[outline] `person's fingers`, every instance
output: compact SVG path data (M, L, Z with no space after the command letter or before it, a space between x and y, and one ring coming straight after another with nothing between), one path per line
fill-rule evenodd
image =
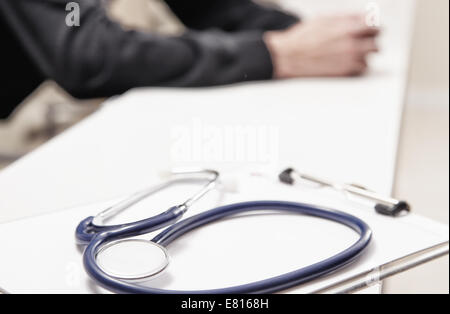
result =
M349 69L347 75L354 76L360 75L364 73L367 69L368 68L367 61L364 59L356 61L354 61L349 67Z
M353 33L354 36L360 38L367 38L365 37L373 38L379 35L380 34L380 30L378 27L374 27L365 25L358 29L355 29Z
M376 27L368 26L365 22L363 23L356 23L350 26L349 31L350 34L355 37L375 37L380 33L380 29Z
M341 41L334 47L336 47L335 51L339 53L343 53L348 56L352 57L354 59L360 59L371 53L374 53L379 51L376 41L372 38L359 39L353 38L347 38Z
M362 58L358 59L356 63L357 67L367 68L368 67L368 63L366 57L360 57Z
M335 22L340 21L340 22L355 23L360 23L364 21L365 20L365 16L363 14L357 13L349 13L345 14L338 14L325 16L329 19Z
M377 36L380 32L380 29L377 27L369 26L366 22L365 17L361 15L359 15L355 16L349 17L346 24L347 24L349 34L356 37L373 37Z
M368 63L365 55L361 55L356 55L351 58L348 58L340 63L342 67L343 73L343 75L348 76L362 75L367 69L368 67Z
M378 52L379 50L379 48L374 38L363 38L365 39L361 39L357 40L357 50L361 53L365 54L369 53Z

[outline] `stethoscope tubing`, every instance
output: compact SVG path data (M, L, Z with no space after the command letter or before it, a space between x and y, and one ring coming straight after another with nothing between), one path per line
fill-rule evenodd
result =
M194 229L224 218L246 212L262 211L266 210L288 212L311 216L333 221L344 225L352 229L360 235L359 239L350 247L331 257L306 267L278 276L247 284L220 289L187 291L181 290L167 290L147 287L134 283L118 279L110 276L103 271L96 262L96 256L100 248L107 243L119 239L137 236L167 225L181 217L182 213L172 209L152 218L116 229L108 229L93 236L86 249L83 256L84 267L89 275L101 286L113 292L120 293L145 294L252 294L273 293L285 290L331 273L353 262L368 246L371 240L372 232L368 225L358 218L340 211L330 210L307 204L279 201L255 201L228 205L219 207L188 218L172 225L153 238L153 242L166 247L179 237Z

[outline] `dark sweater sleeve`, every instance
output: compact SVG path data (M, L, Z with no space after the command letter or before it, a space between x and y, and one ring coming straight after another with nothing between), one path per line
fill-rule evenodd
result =
M166 0L166 2L173 11L187 27L200 30L213 27L230 32L246 30L275 30L284 29L298 22L299 18L277 9L256 4L251 0Z
M1 13L12 28L18 39L30 54L31 58L46 76L54 80L75 97L106 97L122 93L131 88L146 86L172 86L183 87L217 85L252 80L268 79L272 77L272 67L270 55L262 39L262 31L250 29L230 34L219 31L199 32L190 31L181 36L171 37L142 32L125 30L118 24L109 19L99 0L78 0L81 12L81 27L68 27L65 22L66 16L66 4L70 1L58 0L0 0Z

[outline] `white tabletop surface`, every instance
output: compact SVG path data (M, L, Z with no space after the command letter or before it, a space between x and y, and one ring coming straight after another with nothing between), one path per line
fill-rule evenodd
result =
M248 173L257 171L272 175L283 168L291 165L308 172L343 182L359 183L384 194L390 194L393 186L397 146L403 106L409 58L408 51L413 8L411 2L402 0L393 5L391 1L379 1L384 32L381 42L383 52L372 60L372 69L365 77L336 79L303 79L287 81L242 84L225 87L188 90L155 88L136 90L106 102L103 109L47 144L0 172L0 221L6 222L56 211L51 221L59 217L61 225L67 224L70 218L70 227L93 208L89 204L120 198L158 181L158 173L174 166L198 165L220 169L226 176L238 178ZM26 231L22 240L39 236L45 241L47 231L40 231L36 220L35 229ZM228 237L226 231L208 233L212 240L223 243ZM411 219L424 226L429 226L428 221L413 215ZM292 220L282 218L275 228L286 230L283 226ZM61 212L62 209L86 206L84 210ZM280 194L267 193L273 198L283 198ZM0 230L7 230L14 224L5 224ZM403 254L419 248L411 245ZM422 248L437 242L423 243ZM371 264L381 262L374 258ZM240 225L247 230L249 226Z
M201 90L150 89L136 90L107 103L103 109L65 133L17 162L0 173L0 222L123 196L159 181L157 173L175 166L200 165L225 171L247 168L275 171L291 165L310 173L344 182L355 182L389 195L392 188L401 115L404 81L398 77L373 73L364 78L301 80L252 84ZM241 151L244 146L259 152L255 158L251 152ZM231 144L227 144L226 135L230 134ZM389 88L389 96L383 91Z

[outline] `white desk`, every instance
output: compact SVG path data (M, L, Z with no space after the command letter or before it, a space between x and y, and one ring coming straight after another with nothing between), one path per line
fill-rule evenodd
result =
M272 171L292 165L311 173L345 182L351 180L388 195L392 188L402 107L401 103L405 81L396 76L375 74L366 77L330 80L303 80L272 83L260 83L212 89L183 91L158 89L138 90L106 103L102 110L0 173L0 209L0 220L4 221L117 197L147 186L157 180L157 173L174 165L200 163L229 170L238 167L268 167ZM236 135L241 127L263 130L261 149L269 152L268 156L259 156L262 162L252 163L250 155L244 156L245 162L228 162L229 156L197 156L184 151L226 148L226 144L221 145L220 140L231 129L233 141L242 138L249 145L252 137ZM199 144L193 142L199 131L205 138ZM239 160L238 148L232 147L234 155L231 159ZM186 146L181 157L172 152ZM213 146L207 138L213 132Z
M8 221L124 196L157 181L159 172L172 166L199 164L220 169L231 175L251 169L271 173L290 165L343 182L351 180L388 195L392 189L397 147L406 82L411 14L402 13L402 17L385 29L385 37L381 40L384 52L373 59L374 68L366 77L341 79L307 79L282 82L255 83L199 90L153 89L134 90L121 97L106 102L103 109L84 121L0 173L0 221ZM261 151L256 156L251 152L241 152L240 147L251 147ZM247 135L241 135L242 128L249 127ZM392 17L400 12L389 10ZM230 146L234 155L228 156ZM400 1L410 9L406 1Z

